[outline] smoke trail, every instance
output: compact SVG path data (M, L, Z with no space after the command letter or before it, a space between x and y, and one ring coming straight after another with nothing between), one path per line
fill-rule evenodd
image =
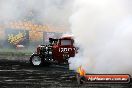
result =
M81 65L82 65L85 70L90 73L127 73L132 74L132 63L131 65L132 59L132 34L131 36L132 30L132 10L131 12L132 6L132 1L128 0L75 0L73 7L73 13L70 19L71 27L73 33L75 37L75 41L78 47L79 45L80 49L78 54L77 54L75 58L70 58L69 61L70 65L70 69L75 70Z

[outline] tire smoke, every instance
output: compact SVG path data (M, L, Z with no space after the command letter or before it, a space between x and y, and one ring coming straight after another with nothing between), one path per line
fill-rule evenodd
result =
M80 48L78 53L74 58L70 58L69 61L70 65L69 66L71 70L77 70L79 66L82 66L87 72L88 73L94 73L98 74L99 73L103 74L108 73L114 73L118 74L123 73L132 74L132 46L132 5L132 1L130 0L75 0L74 4L73 5L73 13L71 17L70 18L71 28L72 32L75 37L75 41L77 46Z
M35 21L35 23L44 24L55 24L53 25L66 24L67 26L68 22L68 19L71 12L72 11L68 9L71 8L71 2L68 0L53 0L55 1L49 0L27 0L29 1L21 0L0 0L0 23L12 21L19 21L25 19L23 20Z

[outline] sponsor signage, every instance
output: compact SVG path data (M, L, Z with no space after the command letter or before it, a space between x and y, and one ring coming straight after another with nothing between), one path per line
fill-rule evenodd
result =
M6 29L5 32L6 41L6 45L11 46L15 46L20 45L27 46L27 45L29 42L29 31L25 30L17 30L13 29L15 30L11 29Z

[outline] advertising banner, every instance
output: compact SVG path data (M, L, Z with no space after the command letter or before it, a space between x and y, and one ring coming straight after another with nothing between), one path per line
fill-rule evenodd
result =
M15 30L11 29L6 29L5 31L5 35L6 41L5 39L6 43L6 46L12 47L16 47L17 45L21 45L25 47L26 46L28 45L29 41L29 31L27 30L19 30L13 29Z

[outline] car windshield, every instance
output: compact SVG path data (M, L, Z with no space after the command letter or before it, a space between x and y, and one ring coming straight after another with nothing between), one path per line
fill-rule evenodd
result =
M61 40L61 45L71 45L71 40Z

